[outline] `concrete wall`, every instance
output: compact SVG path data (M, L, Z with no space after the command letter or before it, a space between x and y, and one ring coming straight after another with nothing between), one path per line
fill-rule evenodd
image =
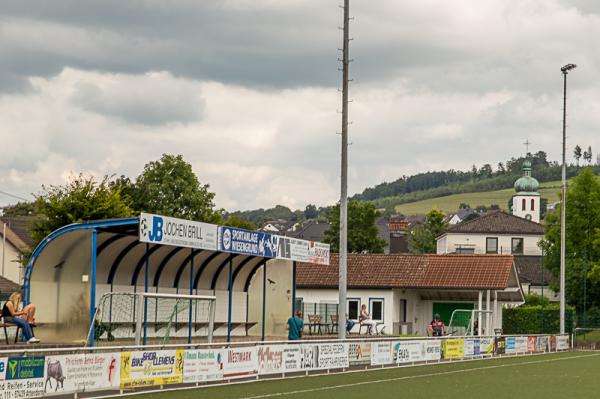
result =
M511 242L512 238L523 238L523 255L536 255L541 256L542 252L537 244L542 239L542 235L510 235L488 234L462 234L448 233L437 240L437 254L445 254L455 252L458 247L470 248L474 248L476 254L486 254L486 237L498 237L498 253L511 254Z
M22 286L23 280L23 268L21 264L20 252L7 240L5 243L4 252L4 272L2 276ZM0 261L2 263L2 228L2 224L0 224ZM0 263L0 273L2 267L1 263Z

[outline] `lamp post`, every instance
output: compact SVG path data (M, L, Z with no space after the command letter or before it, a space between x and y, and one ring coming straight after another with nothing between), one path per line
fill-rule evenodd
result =
M568 64L560 68L564 78L563 101L563 122L562 145L562 190L561 213L561 227L560 250L560 333L565 334L565 253L566 213L566 103L567 81L567 75L569 71L576 68L576 64Z

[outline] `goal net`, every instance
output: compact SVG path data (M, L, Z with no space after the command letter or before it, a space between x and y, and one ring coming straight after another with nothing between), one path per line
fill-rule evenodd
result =
M447 330L449 334L459 336L486 335L493 335L493 311L470 309L472 310L461 309L457 309L453 311ZM481 326L481 334L479 334L479 326Z
M214 328L214 320L216 300L215 296L150 293L141 293L110 292L102 295L96 308L94 319L91 324L86 343L109 341L121 341L134 340L136 345L141 344L143 338L164 344L168 343L172 339L183 339L193 337L206 337L208 342L212 342L212 335Z
M575 328L573 332L573 348L581 350L600 350L600 328Z

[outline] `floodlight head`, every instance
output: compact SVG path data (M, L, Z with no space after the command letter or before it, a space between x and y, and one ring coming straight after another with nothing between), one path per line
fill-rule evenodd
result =
M569 71L576 68L578 66L574 64L568 64L562 67L561 66L561 71L566 74Z

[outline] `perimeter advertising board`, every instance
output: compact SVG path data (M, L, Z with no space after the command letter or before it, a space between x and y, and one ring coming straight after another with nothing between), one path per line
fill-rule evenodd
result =
M479 338L470 338L464 340L464 353L465 357L469 357L480 356L481 352L480 343L481 342Z
M394 343L395 353L395 359L397 364L424 361L423 350L423 341L398 341Z
M327 343L327 344L318 344L318 369L324 369L345 368L349 367L348 348L348 343Z
M506 337L505 340L505 353L508 354L516 354L517 352L516 341L516 337Z
M257 351L258 367L258 373L262 375L265 374L274 374L301 371L302 357L301 345L264 345L258 347Z
M279 236L278 239L277 258L309 263L325 265L329 265L330 248L329 244L299 239Z
M494 352L497 354L504 354L506 345L505 337L496 337L495 340L495 345Z
M529 336L531 337L528 337L527 351L531 353L533 353L537 351L537 337L533 336Z
M300 368L303 370L310 370L317 369L318 367L319 346L316 344L301 344L301 361Z
M465 357L464 346L464 339L446 339L443 344L444 348L443 355L444 359L461 359Z
M384 365L393 363L391 341L384 341L382 342L372 342L371 347L371 365Z
M224 350L223 374L224 378L239 378L254 375L258 373L257 347L232 347Z
M121 353L95 354L91 354L77 354L46 357L45 369L46 369L44 389L46 393L67 393L97 391L102 389L119 388L120 384L119 365L121 362Z
M348 344L348 353L349 361L350 365L370 364L371 360L371 342L353 342Z
M203 349L199 350L185 350L184 355L183 378L183 383L205 382L219 380L223 379L223 355L221 349Z
M147 351L123 352L121 356L120 384L121 388L130 388L174 384L183 382L184 350L164 350L160 351Z
M217 250L217 225L151 214L141 213L139 225L139 241L142 242L192 248L212 250Z
M440 361L442 353L441 346L442 345L440 340L428 340L423 342L424 352L424 360L429 361Z
M568 350L569 348L569 337L566 335L560 335L556 337L556 350L559 351Z
M45 356L35 356L33 357L0 358L0 397L8 399L27 398L40 397L45 396L44 382L45 366Z
M224 252L265 257L268 258L275 258L277 254L279 236L267 233L224 226L218 227L218 250Z
M494 338L492 337L481 337L479 338L480 342L480 354L483 355L490 355L494 353Z
M524 337L520 336L515 338L516 352L519 353L527 353L528 351L528 337Z
M537 352L547 352L548 350L548 337L546 336L539 336L537 337L536 348Z

